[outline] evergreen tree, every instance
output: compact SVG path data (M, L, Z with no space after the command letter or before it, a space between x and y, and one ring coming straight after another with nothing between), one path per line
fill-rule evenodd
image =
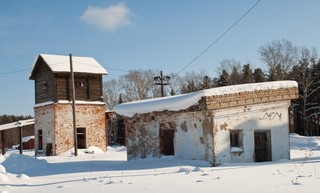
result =
M222 70L222 71L217 81L217 86L225 86L229 85L229 81L230 77L227 71L226 70Z
M265 76L261 68L256 68L253 73L255 83L256 82L265 82L266 80Z
M14 122L21 120L31 119L34 118L30 115L26 116L21 115L19 116L14 115L10 115L2 114L4 115L0 115L0 125Z
M172 96L176 95L176 91L172 88L170 90L170 95Z
M229 85L234 85L241 84L241 76L237 68L234 66L232 69L232 71L230 75L229 81Z
M250 66L250 64L247 64L243 65L243 67L241 77L241 82L244 83L251 83L255 82L255 80L252 70Z
M199 90L199 86L198 88L197 86L194 81L195 80L191 80L187 82L187 84L182 86L181 91L182 94L194 92Z
M116 144L120 145L124 145L125 143L124 139L125 135L125 126L124 119L121 117L123 116L117 115L117 128L118 126L117 132L117 136L116 141L115 139ZM118 103L119 104L123 103L122 96L120 93Z
M317 75L319 73L317 67L316 61L314 55L309 49L303 48L301 50L301 54L299 62L297 65L293 66L292 70L290 74L291 79L295 80L298 84L299 94L300 98L294 101L295 121L295 122L300 124L296 126L296 130L299 134L308 135L314 135L319 134L319 126L317 121L314 120L318 118L319 113L320 105L318 101L318 95L320 90L320 86Z

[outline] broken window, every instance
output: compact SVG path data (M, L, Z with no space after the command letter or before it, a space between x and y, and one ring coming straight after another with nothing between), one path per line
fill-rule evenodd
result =
M40 130L42 129L38 130L38 150L43 150L43 139L42 130Z
M230 130L230 146L233 147L237 147L242 148L242 130Z
M77 147L80 149L85 149L86 147L86 128L77 128Z
M48 88L48 83L49 82L45 81L41 83L42 87L42 90L47 90Z

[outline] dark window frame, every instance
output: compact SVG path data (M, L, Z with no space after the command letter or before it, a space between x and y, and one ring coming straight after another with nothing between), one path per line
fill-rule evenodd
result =
M237 147L241 148L243 147L242 134L243 133L242 130L230 130L230 147Z

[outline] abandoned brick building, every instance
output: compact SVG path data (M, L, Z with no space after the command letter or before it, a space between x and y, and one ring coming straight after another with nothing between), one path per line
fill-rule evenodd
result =
M35 105L34 109L35 129L35 150L37 154L46 152L46 154L57 155L74 147L74 136L72 106L72 94L70 72L70 56L41 54L35 59L29 79L34 80L35 90ZM105 103L103 102L102 79L102 75L106 75L107 71L94 59L90 57L77 57L73 56L72 59L74 75L75 94L76 130L78 148L86 148L90 146L95 146L106 151L107 145L105 111Z
M289 114L288 109L291 103L291 99L296 99L298 95L298 87L296 81L277 81L270 82L247 84L215 88L187 94L120 104L113 109L124 117L126 130L128 159L154 157L160 157L164 155L173 155L177 158L188 159L207 160L213 165L218 165L227 162L259 162L290 158L289 143Z

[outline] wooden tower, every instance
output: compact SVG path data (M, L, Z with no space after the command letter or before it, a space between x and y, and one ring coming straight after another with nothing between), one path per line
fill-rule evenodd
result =
M36 154L57 155L70 149L74 148L74 136L72 106L72 90L70 72L70 60L69 56L40 54L35 59L29 79L34 80L35 90L35 105L34 109L35 127L35 146ZM107 74L107 71L94 59L90 57L78 57L74 56L72 59L74 76L75 94L75 105L77 145L79 149L94 146L106 151L107 145L107 138L105 112L105 105L103 98L102 76Z

